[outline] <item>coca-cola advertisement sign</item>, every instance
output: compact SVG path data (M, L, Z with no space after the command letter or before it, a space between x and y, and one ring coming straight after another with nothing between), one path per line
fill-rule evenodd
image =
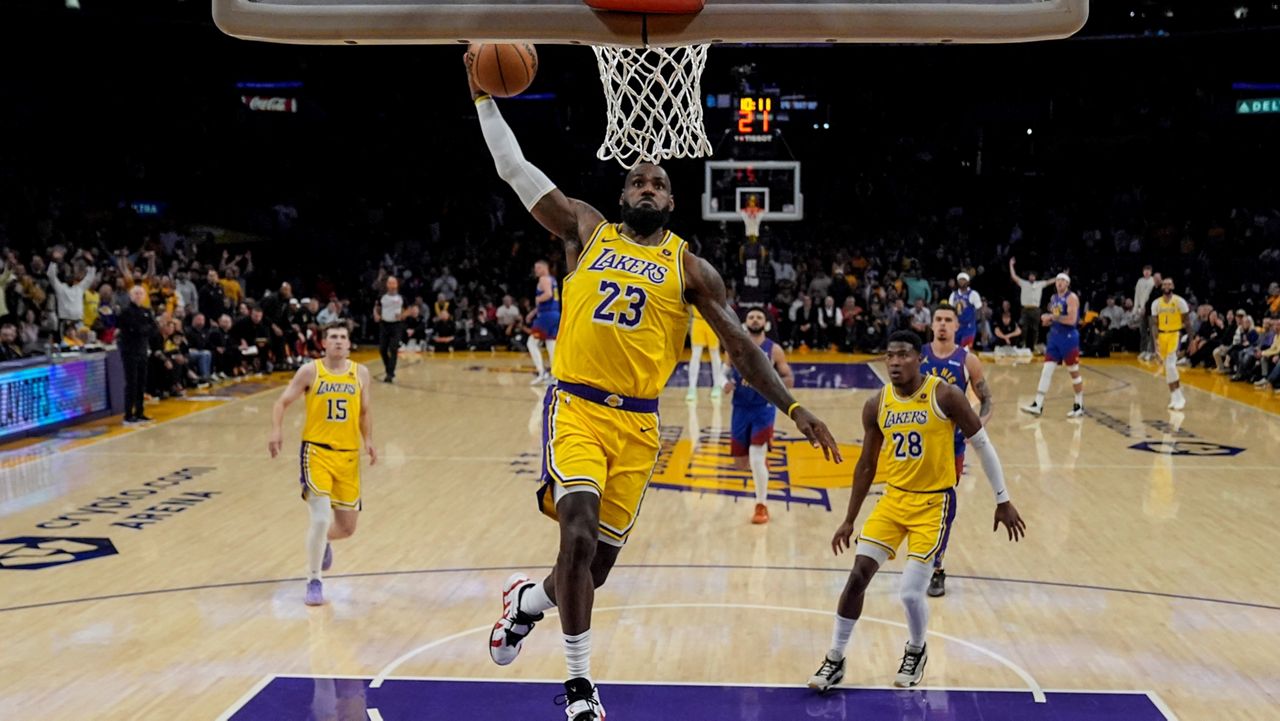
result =
M276 96L272 97L264 96L250 96L246 95L241 97L242 102L252 111L267 112L281 112L294 113L298 112L298 99Z

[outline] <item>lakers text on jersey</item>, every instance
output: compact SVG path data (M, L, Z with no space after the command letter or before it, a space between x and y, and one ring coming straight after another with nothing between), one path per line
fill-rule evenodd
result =
M541 511L555 518L555 505L569 492L588 491L600 496L600 540L617 545L624 543L635 521L659 451L658 396L673 371L683 347L689 319L684 293L682 258L687 244L669 231L655 247L636 244L621 234L615 224L601 223L581 252L576 270L564 279L561 323L555 363L556 386L545 397L543 433L543 485L537 494Z
M905 537L908 544L908 557L931 563L935 555L945 549L956 510L954 451L955 424L940 411L937 401L937 391L945 381L936 376L924 376L924 381L918 390L908 398L899 398L892 386L886 386L882 391L877 420L884 437L878 460L876 480L885 482L885 493L864 525L858 541L883 548L892 559Z
M307 492L329 497L333 506L337 508L360 510L361 506L359 467L360 432L359 421L362 390L355 361L348 361L347 368L341 373L331 372L320 358L315 362L316 380L306 391L306 416L300 452L301 480L304 496Z

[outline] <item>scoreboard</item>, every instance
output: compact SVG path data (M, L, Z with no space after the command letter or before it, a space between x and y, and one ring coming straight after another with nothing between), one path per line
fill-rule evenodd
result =
M706 105L709 110L716 111L708 116L724 124L736 143L771 143L782 131L794 128L805 128L816 118L825 114L825 105L813 98L797 94L784 95L777 90L767 89L762 92L749 94L707 94ZM822 125L821 121L813 127Z

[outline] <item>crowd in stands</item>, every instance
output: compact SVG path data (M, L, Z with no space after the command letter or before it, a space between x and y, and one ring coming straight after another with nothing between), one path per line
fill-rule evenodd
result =
M1172 277L1194 311L1185 363L1210 368L1240 381L1280 387L1275 338L1280 322L1280 285L1262 279L1280 277L1280 212L1233 209L1226 214L1232 221L1172 234L1168 224L1078 230L1073 241L1030 239L1015 222L993 242L976 242L963 221L964 209L955 208L906 234L889 234L846 247L835 241L840 229L766 223L761 242L767 262L751 284L744 284L740 227L700 223L688 232L696 250L721 268L736 308L764 307L773 319L774 335L787 348L879 353L888 335L903 328L927 334L932 306L949 296L963 272L984 301L978 313L978 350L1017 346L1035 349L1045 332L1039 321L1056 272L1069 272L1084 315L1080 332L1085 356L1104 356L1119 350L1151 354L1150 305L1164 276ZM210 234L169 224L144 226L135 243L112 244L80 218L35 223L40 236L20 245L2 224L6 248L0 286L0 359L113 342L116 317L129 301L129 289L140 286L157 322L149 344L148 393L163 398L205 383L292 368L321 353L316 329L333 320L349 320L359 340L377 338L373 306L394 274L405 300L402 348L429 352L523 350L533 318L533 260L546 257L562 275L563 255L552 238L524 224L506 221L503 199L494 193L462 232L468 243L402 242L360 258L360 274L343 273L340 285L319 274L306 279L278 266L265 275L252 247L228 248ZM1021 254L1039 260L1041 273L1013 262ZM298 210L290 207L282 215L297 223Z

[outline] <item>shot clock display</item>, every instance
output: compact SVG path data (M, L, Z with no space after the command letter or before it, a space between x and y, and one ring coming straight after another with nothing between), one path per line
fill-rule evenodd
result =
M766 143L772 135L773 126L777 123L774 111L776 98L768 96L757 96L736 98L737 114L736 132L740 142L745 138L753 138L743 142L753 142L755 137Z
M815 120L825 122L825 108L819 100L802 94L782 94L777 88L765 87L762 91L749 93L723 93L706 95L706 107L714 112L708 116L709 124L725 123L721 126L739 143L769 143L793 125L806 127ZM718 116L718 121L710 119Z

